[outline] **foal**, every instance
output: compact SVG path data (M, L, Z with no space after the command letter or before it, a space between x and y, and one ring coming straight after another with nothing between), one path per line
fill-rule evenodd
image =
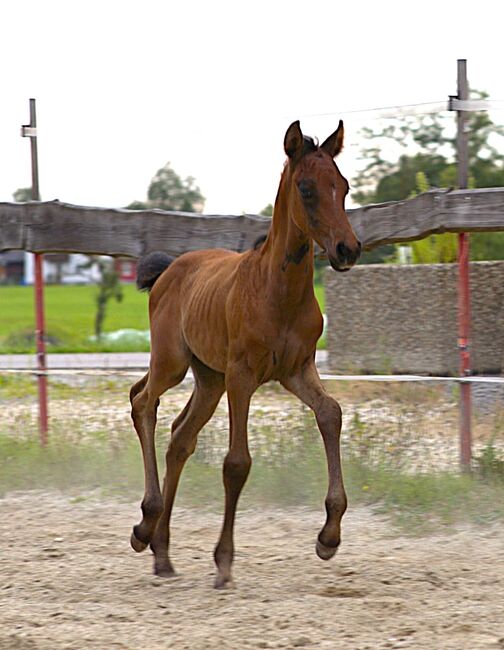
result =
M145 475L145 492L142 504L143 520L132 529L131 545L138 553L150 545L154 555L154 574L167 577L175 574L168 554L170 517L180 474L188 457L194 452L199 431L211 418L223 393L227 391L230 425L230 447L224 461L225 515L220 537L214 553L217 572L215 587L223 588L232 582L231 568L234 554L233 531L238 498L251 468L247 437L247 420L251 396L261 384L275 379L313 410L324 441L330 482L325 503L327 518L316 543L316 554L325 561L333 556L340 542L340 522L347 505L342 478L339 447L342 414L339 404L325 392L315 366L315 348L324 322L313 291L313 240L326 252L331 265L337 271L348 271L358 259L361 247L347 219L343 203L349 187L333 160L343 147L343 122L321 146L302 134L298 120L288 128L283 142L287 158L277 193L271 227L265 242L242 254L220 249L189 252L174 260L161 253L152 253L139 261L137 285L150 291L151 358L149 372L131 388L132 419L141 443ZM186 406L173 423L171 439L166 455L166 474L161 495L155 452L154 437L159 396L182 381L191 366L196 386Z

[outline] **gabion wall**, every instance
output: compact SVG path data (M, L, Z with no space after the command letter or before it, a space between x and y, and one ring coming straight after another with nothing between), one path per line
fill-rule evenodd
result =
M416 373L436 375L458 375L457 264L437 264L433 265L361 265L344 274L337 273L328 267L324 274L326 293L326 312L328 323L326 333L330 367L335 371L381 373ZM504 365L504 262L478 262L470 264L471 306L472 311L471 334L471 366L476 373L501 373Z

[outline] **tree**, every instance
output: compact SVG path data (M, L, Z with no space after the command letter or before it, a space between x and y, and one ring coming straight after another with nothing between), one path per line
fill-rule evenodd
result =
M95 332L96 340L100 340L103 333L103 324L105 319L108 302L113 299L120 303L123 298L123 291L120 282L119 274L115 271L112 260L106 257L92 255L89 259L81 268L89 268L96 265L99 273L100 278L97 283L98 290L95 297L96 306L95 323Z
M123 298L123 293L118 274L114 269L109 260L100 257L95 260L97 262L100 273L100 279L98 283L98 291L96 295L96 303L97 309L95 317L95 334L98 341L101 337L103 332L103 325L106 314L107 304L110 299L114 299L118 302L121 302Z
M271 217L273 214L273 205L270 203L264 207L259 213L259 215L263 216L267 216Z
M13 198L15 202L30 202L32 199L32 188L18 188L13 194Z
M170 211L195 212L201 212L204 206L205 197L201 194L199 187L195 183L195 179L189 175L185 180L181 179L171 167L169 162L164 167L160 168L152 179L149 185L146 202L135 201L128 205L128 209L160 209Z
M358 174L353 183L357 190L352 198L361 205L406 199L418 191L419 174L428 180L427 187L455 187L457 174L456 161L455 121L453 115L438 114L396 118L380 129L376 130L365 128L362 134L370 144L361 151L361 158L366 160L367 164ZM469 166L471 187L487 187L504 186L504 157L495 145L496 140L504 136L504 128L495 124L486 112L469 113L468 123L469 133ZM474 233L471 237L471 259L504 259L504 233ZM369 262L369 255L382 262L391 252L391 246L385 246L363 255L363 262ZM432 246L424 246L423 257L418 246L416 260L433 254ZM485 93L475 91L472 95L478 98L488 97ZM437 246L440 256L452 254ZM406 149L415 151L405 154Z
M428 264L437 263L451 263L457 261L457 235L453 233L447 233L438 235L434 234L426 237L424 239L411 242L412 258L414 263L424 263ZM430 188L429 182L425 173L420 171L416 175L417 188L418 193L427 192ZM416 195L415 191L412 196Z

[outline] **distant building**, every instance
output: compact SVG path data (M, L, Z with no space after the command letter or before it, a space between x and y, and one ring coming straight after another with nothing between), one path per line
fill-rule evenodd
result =
M25 253L22 251L9 251L4 253L0 253L0 284L24 284L24 279Z
M120 281L123 283L131 283L136 281L137 261L131 258L114 258L114 268L119 275Z
M43 264L43 271L44 281L48 284L90 284L95 283L101 278L96 264L89 264L89 256L81 254L45 254ZM30 285L34 283L34 254L22 251L9 251L0 254L0 284L18 284ZM112 261L122 283L134 282L136 277L136 261L128 258L117 258Z

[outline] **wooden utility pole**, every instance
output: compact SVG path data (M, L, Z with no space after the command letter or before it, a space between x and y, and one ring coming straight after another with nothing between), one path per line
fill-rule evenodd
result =
M458 344L460 355L460 377L467 377L471 372L469 344L470 330L470 294L469 271L469 234L464 232L458 234L458 262L459 266L458 283L458 293L459 329ZM461 466L467 470L470 466L472 453L471 448L471 384L467 382L461 382L460 413L460 458ZM464 104L459 104L457 111L457 179L459 189L467 189L468 183L468 131L467 127L468 113L464 108ZM460 58L457 62L457 99L461 102L467 101L469 97L469 92L467 76L467 61Z
M43 277L43 254L35 252L34 257L35 285L35 310L36 324L35 335L37 362L38 390L39 404L39 428L41 445L46 446L48 438L47 373L45 351L45 326L43 290L44 286ZM29 137L31 146L32 201L40 201L40 196L38 176L38 163L36 109L35 99L30 99L30 124L22 126L21 131L22 137Z

